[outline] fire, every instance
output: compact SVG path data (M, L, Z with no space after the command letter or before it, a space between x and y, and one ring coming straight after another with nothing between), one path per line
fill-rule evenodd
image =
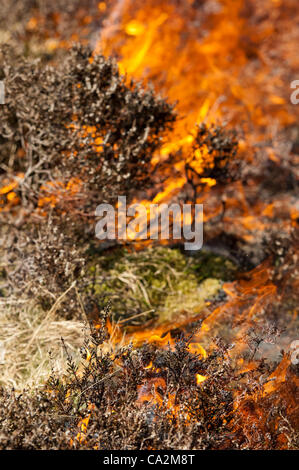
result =
M243 0L222 0L215 9L196 8L191 1L177 7L170 1L161 3L154 0L148 0L144 2L116 2L122 13L119 17L118 31L111 36L108 23L107 28L102 31L95 52L118 53L120 68L130 76L154 82L155 86L174 102L179 100L178 107L181 115L185 116L176 129L176 135L185 129L192 129L195 122L201 121L209 114L209 122L223 116L224 103L218 101L222 95L227 107L228 100L236 115L249 111L257 124L267 119L267 114L261 112L261 94L268 94L268 99L273 105L285 103L285 99L273 91L272 85L266 83L268 68L258 70L254 84L248 79L251 65L248 56L251 46L254 54L254 41L263 41L272 34L271 21L265 24L258 38L254 38L254 31L246 20ZM277 113L281 119L294 121L294 116L282 113L279 107ZM265 9L273 8L273 2L266 2ZM249 43L241 43L246 33ZM265 86L255 87L258 83ZM289 55L294 51L290 50Z
M272 374L270 375L269 380L264 386L264 394L268 394L276 390L279 384L285 381L286 377L286 372L290 364L290 359L286 356L285 356Z
M179 119L160 152L152 156L153 165L163 161L176 152L181 152L181 157L165 175L165 181L147 197L154 204L172 201L183 191L187 182L185 170L194 142L197 124L203 122L209 125L219 122L226 122L228 127L237 127L245 138L240 138L239 149L241 158L254 164L254 145L262 143L271 160L279 162L281 158L269 142L272 137L272 123L276 122L277 128L285 127L297 121L294 107L288 102L283 83L284 69L277 66L273 77L269 48L272 44L273 26L282 3L269 0L263 3L263 11L267 11L269 18L262 21L259 27L251 25L248 16L261 15L259 2L252 2L252 12L247 16L247 8L243 0L222 0L216 3L208 1L199 7L194 1L182 2L148 0L144 1L118 0L109 5L105 2L98 2L98 9L106 18L100 31L94 54L100 53L117 57L119 68L129 82L133 77L147 84L152 83L158 92L175 104ZM271 226L272 220L281 209L281 203L259 201L249 204L248 199L254 191L255 181L247 181L247 189L239 182L232 184L232 194L225 196L225 212L223 222L227 228L233 226L238 235L248 242L253 242L256 233L262 233ZM200 182L203 189L196 202L205 205L204 222L220 216L223 209L218 181L213 178L201 177ZM74 186L68 195L57 181L57 189L41 188L39 207L56 206L61 196L75 200ZM291 40L283 35L275 46L279 52L281 47L287 59L294 69L298 65L296 50L296 33ZM101 136L97 135L95 126L85 126L79 131L75 115L73 122L66 125L93 140L94 149L100 154L103 142ZM195 151L195 159L191 165L199 175L208 156L206 147ZM284 211L289 213L289 220L296 220L296 201L283 202ZM41 18L32 18L28 24L29 29L35 29ZM128 239L134 241L138 236L134 233L128 233ZM9 198L13 205L18 199L12 194ZM90 16L86 15L84 22L90 21ZM81 188L77 181L77 194ZM145 201L134 200L141 203L146 205Z
M242 0L226 0L199 2L188 0L181 2L154 0L115 0L109 14L107 2L98 2L98 10L107 16L93 54L116 55L120 72L128 82L133 78L154 85L155 89L175 105L178 116L174 129L159 152L152 156L152 164L163 163L172 155L179 155L172 167L165 170L164 179L144 201L134 201L144 204L149 216L149 205L171 201L184 190L187 180L185 170L196 139L196 126L203 122L209 126L222 121L229 128L237 127L240 133L239 152L244 162L250 162L253 167L258 164L260 146L271 163L281 164L284 154L274 139L279 130L296 123L297 118L294 106L289 103L285 82L285 68L281 67L275 57L283 57L293 70L298 69L298 31L290 31L284 17L279 24L282 31L278 37L272 37L282 4L281 0L270 0L246 2ZM256 361L240 359L240 354L245 348L243 337L255 321L278 296L277 287L270 281L271 261L267 260L247 274L247 278L224 284L223 289L228 298L217 308L207 310L200 329L188 347L191 354L197 354L204 360L209 358L205 340L211 337L221 321L226 322L231 329L231 339L236 343L230 354L236 359L239 376L256 370ZM208 221L223 214L223 226L229 230L233 226L236 234L245 241L254 242L256 236L263 233L270 227L278 214L282 213L285 220L281 223L286 227L296 224L298 217L298 205L286 196L283 200L260 201L255 179L249 176L245 185L239 181L232 183L223 202L217 179L203 176L200 181L203 188L196 201L205 205L204 221ZM165 324L142 329L124 329L108 320L106 325L113 348L132 343L136 348L146 342L166 349L175 346L171 332L177 328L184 329L190 318L170 324ZM50 181L40 188L39 209L56 206L60 200L73 201L80 193L83 183L77 176L66 182ZM149 375L147 380L138 387L138 407L148 403L159 406L163 404L162 392L167 388L165 379L159 375L159 370L151 361L145 368ZM263 396L271 394L285 381L290 361L286 355L262 387ZM95 151L101 153L103 141L93 125L78 128L75 115L72 122L65 125L92 140ZM16 191L24 175L18 175L0 188L0 194L8 205L18 204L19 199ZM206 145L194 151L195 158L190 165L200 176L206 162L212 168L214 163ZM75 439L79 444L84 444L91 415L95 406L91 404L87 415L78 424L78 433ZM167 406L178 413L174 394L169 392ZM209 377L194 372L194 381L200 387ZM35 30L39 19L33 18L28 23L28 30ZM236 392L235 411L244 398ZM59 46L59 40L48 44L50 51ZM86 350L86 360L91 361L91 352ZM92 19L87 15L84 21L88 25ZM134 240L135 234L130 232L129 239ZM251 25L251 16L257 24ZM225 214L221 213L225 202Z
M4 180L4 185L0 189L0 211L5 210L10 210L12 206L19 205L20 199L16 192L20 184L24 178L24 174L19 172L16 176L11 179Z
M95 405L91 403L90 403L88 407L88 415L80 420L78 424L79 431L78 432L74 440L72 438L70 441L70 446L73 447L74 443L78 441L78 444L82 445L86 442L88 425L90 420L91 414L95 409Z
M75 177L70 179L67 183L56 181L54 182L50 181L40 187L40 194L38 202L38 208L42 208L48 206L52 207L56 207L60 200L65 202L69 200L73 201L76 197L80 190L82 186L82 181L78 178Z
M295 109L288 102L283 86L283 69L276 66L276 76L273 75L267 47L272 42L273 22L277 17L281 2L263 1L263 11L268 11L269 19L262 22L259 28L250 24L248 17L253 14L260 15L260 7L257 1L252 4L253 11L247 16L246 6L243 0L222 0L216 4L210 1L199 7L192 1L177 3L170 1L160 2L156 0L134 1L115 1L110 14L107 18L95 49L95 54L102 52L108 55L116 55L120 71L130 79L135 78L154 85L156 89L174 103L180 117L177 122L174 131L158 155L153 155L153 163L164 160L167 156L180 150L182 154L181 161L174 165L179 175L167 177L162 191L155 195L153 202L168 201L185 186L184 165L194 141L195 124L204 121L209 125L218 121L226 121L230 127L243 123L243 128L250 128L245 139L241 139L239 148L244 159L250 159L254 143L271 138L271 124L275 119L278 127L289 125L296 121ZM235 187L239 195L226 200L227 213L224 218L224 223L237 225L245 241L253 240L255 230L263 232L268 225L260 216L272 218L271 205L257 203L249 207L244 189L239 183ZM284 52L294 68L297 64L296 41L282 36L277 48L285 47ZM217 180L202 178L208 188L217 188ZM208 207L212 198L208 190L200 199ZM198 151L197 155L196 170L200 172L203 155ZM221 211L219 207L208 212L214 215L205 214L206 221ZM269 158L276 158L274 149L268 146ZM289 212L294 214L295 208L292 204Z
M197 385L201 384L203 382L208 378L204 376L199 374L196 374L196 379Z

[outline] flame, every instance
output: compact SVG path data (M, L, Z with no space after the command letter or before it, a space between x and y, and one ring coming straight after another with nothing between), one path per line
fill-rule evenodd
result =
M80 190L82 187L82 182L78 177L73 177L66 183L58 181L50 181L44 184L40 188L40 193L38 203L38 208L42 208L46 206L56 207L59 201L63 201L64 205L67 200L73 200L77 194L79 194Z
M171 1L161 2L154 0L141 1L118 2L116 7L121 8L122 14L119 18L118 31L112 36L106 28L101 33L101 37L95 49L96 53L103 51L108 54L117 52L120 68L131 77L151 81L175 103L179 98L178 109L184 118L178 125L177 134L187 128L192 129L195 123L202 120L211 113L207 120L211 122L219 117L223 117L218 101L223 95L237 114L249 111L254 121L259 124L264 123L269 113L263 113L261 107L261 95L268 95L267 101L275 105L285 104L285 99L278 93L273 92L273 85L267 80L271 67L264 64L263 69L257 69L253 82L250 72L251 64L248 58L249 48L253 49L252 53L258 53L258 44L270 37L273 31L270 18L258 38L243 14L244 4L243 0L223 0L219 2L218 9L207 11L192 6L192 1L176 7ZM294 112L290 115L279 107L275 112L284 123L294 120ZM273 3L268 1L264 6L265 10L273 8ZM295 56L294 43L293 48L288 51L293 61ZM241 41L247 33L248 43ZM199 23L204 27L202 31L198 27ZM280 83L277 77L275 85Z
M91 415L91 413L95 410L95 406L93 403L89 403L88 408L88 415L83 418L79 420L78 426L79 430L75 438L70 440L70 446L73 447L73 446L76 441L80 444L84 444L86 442L87 436L87 430Z
M7 178L3 180L3 185L0 189L0 211L8 210L9 212L13 206L17 206L21 201L19 197L16 192L20 184L23 180L25 175L23 173L19 173L11 178Z
M281 383L285 381L286 379L286 373L288 368L290 364L290 359L286 356L285 355L273 373L269 376L269 380L264 386L264 394L269 394L275 391L279 385Z
M193 1L181 2L150 0L116 0L109 5L103 1L98 3L98 11L106 16L94 52L117 56L120 70L130 82L132 77L154 85L157 91L175 104L179 116L173 132L168 138L161 150L152 156L152 163L162 162L171 154L180 151L183 158L174 164L175 173L171 172L153 196L149 196L153 204L171 201L186 185L185 165L194 142L196 124L204 121L209 125L216 122L227 122L229 127L249 128L245 138L240 140L239 150L243 158L249 161L253 147L257 142L271 140L274 120L277 127L285 127L297 121L297 116L285 94L284 79L284 68L275 65L275 77L268 47L273 41L274 22L279 18L278 11L282 6L280 1L264 0L263 9L269 16L258 26L253 27L246 14L246 7L243 0L220 0L217 4L208 0L200 7ZM248 205L246 191L241 183L235 183L233 196L226 198L226 212L222 221L228 227L233 226L238 235L246 241L253 242L257 232L264 232L271 224L279 204L259 201ZM206 187L197 202L205 205L204 222L221 215L222 208L217 181L212 178L201 178L200 183ZM277 50L295 69L298 64L296 46L296 32L290 39L281 32L275 44ZM95 126L84 126L80 129L75 115L72 122L65 125L81 133L83 139L88 136L93 140L94 150L101 154L103 140L97 135ZM40 209L46 206L54 207L66 194L58 181L57 190L42 189L39 204ZM207 148L195 151L196 158L192 165L197 172L201 172ZM298 210L293 201L284 201L284 208L288 211L292 224L296 224ZM270 159L277 162L281 160L276 149L267 142L265 149ZM32 17L26 27L30 30L35 30L43 18ZM260 14L259 2L255 1L252 5L251 15L258 18ZM138 239L136 233L129 233L128 238L132 241ZM84 18L84 23L89 24L92 18L87 14ZM10 202L16 204L18 199L11 195ZM57 24L61 21L58 13L54 18Z
M117 57L120 71L128 82L133 78L154 85L155 89L175 105L179 118L160 151L152 156L152 164L163 163L170 155L180 152L181 158L165 172L165 179L146 200L142 200L149 217L149 205L170 201L182 191L187 181L184 169L194 144L196 125L204 121L209 125L224 121L228 128L236 127L245 134L239 143L239 151L242 158L253 166L259 163L258 145L264 150L264 155L274 164L281 165L284 153L275 142L275 132L297 122L296 108L290 104L285 79L285 69L274 56L287 63L290 70L299 70L297 47L299 38L298 31L291 31L281 12L284 7L282 0L270 0L246 2L242 0L226 0L199 2L188 0L181 2L154 0L115 0L109 10L106 2L98 2L98 10L107 16L93 54L103 53ZM204 360L208 355L205 341L223 320L229 320L235 345L232 354L237 360L240 375L256 370L256 362L240 360L240 354L245 347L243 337L255 320L277 296L277 288L270 280L271 264L269 259L247 274L247 278L222 285L228 299L215 309L207 310L200 330L188 347L190 353L199 355ZM254 179L249 178L245 186L240 182L233 183L225 200L226 211L223 217L223 223L245 241L254 242L256 235L271 227L277 214L286 214L283 226L296 225L299 213L295 203L287 197L283 200L251 201L259 190ZM168 325L123 331L119 325L107 321L107 328L112 346L132 343L136 348L146 342L165 348L174 346L171 330L184 327L190 318ZM39 209L56 206L60 200L74 200L83 188L79 178L73 178L68 182L49 182L40 187ZM159 370L151 361L145 368L150 377L138 387L138 406L149 403L162 406L166 384L165 379L159 376ZM205 188L196 201L205 204L204 221L222 214L221 193L216 179L203 177L199 180ZM264 396L271 394L286 380L286 373L290 363L286 355L262 387ZM92 140L95 151L101 153L103 142L94 125L79 127L76 116L67 126ZM18 204L17 191L21 176L5 182L0 192L7 204ZM206 147L196 151L192 166L200 175L204 160L210 157ZM79 431L75 440L84 445L92 409L91 404L90 413L79 422ZM68 45L56 38L48 42L49 50ZM40 19L33 17L27 24L28 31L35 31ZM168 394L167 406L177 413L174 395ZM199 386L209 378L196 372L194 379ZM244 398L236 393L235 410ZM86 360L91 361L91 352L86 350ZM91 18L87 15L83 21L89 25ZM129 237L133 241L136 235L130 232Z
M207 377L199 374L196 374L196 379L197 385L199 385L206 380L207 380Z
M272 123L277 121L277 127L284 127L297 121L295 110L288 102L283 85L284 69L277 66L275 76L267 47L269 42L273 51L273 24L278 18L277 10L282 7L281 2L268 0L263 3L263 12L267 11L268 18L263 21L260 27L252 26L246 15L244 0L220 0L217 4L207 1L205 5L197 6L196 1L180 2L149 0L137 1L128 0L115 2L99 36L94 52L117 56L120 70L129 80L133 78L154 84L155 88L171 102L175 103L179 118L172 133L158 154L153 155L151 163L155 164L178 150L182 151L182 160L174 165L178 175L172 175L166 179L161 190L153 198L153 203L168 201L183 188L186 182L184 167L194 141L195 125L199 122L213 123L227 121L230 127L244 123L250 130L238 146L245 159L250 160L251 148L256 142L272 138ZM241 184L236 184L234 196L226 200L227 213L223 219L227 226L234 225L245 241L253 241L256 231L263 232L269 225L262 218L273 218L273 205L259 202L249 207L245 191ZM290 39L282 34L277 40L276 47L292 65L294 70L298 64L296 49L296 34ZM221 213L219 195L215 193L218 202L212 210L212 195L207 191L198 202L206 204L205 221ZM202 178L201 182L209 189L217 189L217 180ZM195 169L200 173L204 156L200 150L196 155ZM253 2L251 15L260 15L259 2ZM280 161L274 149L268 145L267 150L270 158ZM295 214L295 207L291 204L290 213ZM137 235L130 234L131 241Z

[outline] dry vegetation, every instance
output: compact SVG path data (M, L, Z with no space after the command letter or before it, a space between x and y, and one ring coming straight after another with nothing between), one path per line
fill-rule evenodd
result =
M177 118L172 106L153 92L122 76L113 60L99 55L92 58L92 50L83 43L68 50L66 46L78 29L85 35L92 34L93 23L84 24L84 4L88 3L94 22L98 21L95 2L74 2L69 10L61 0L52 3L29 0L25 2L6 0L0 19L0 43L10 43L0 48L0 78L6 82L6 104L0 108L0 255L0 449L298 449L297 365L290 365L289 355L282 350L278 361L266 361L258 352L261 342L273 343L286 322L293 326L291 315L297 300L293 287L297 274L298 237L294 228L292 235L272 232L264 239L263 258L268 258L268 279L251 286L251 274L243 273L248 267L248 253L238 248L231 258L207 252L188 257L179 247L153 247L137 251L129 247L110 246L106 251L94 236L94 209L99 201L114 203L118 195L126 195L130 200L163 177L163 165L151 166L151 156L159 148ZM233 181L243 178L236 135L220 126L211 127L198 126L194 146L185 167L187 182L185 198L194 199L203 189L201 178L214 178L223 191ZM196 345L201 325L217 307L229 316L238 295L242 296L240 315L211 330L206 353ZM276 305L261 305L248 329L242 327L260 289L271 284L280 293ZM241 343L247 345L236 358L232 352L231 331L236 328ZM225 308L229 293L223 289L224 282L239 279L239 290ZM194 164L197 149L207 149L202 173L198 173ZM206 229L222 234L221 215ZM169 156L164 165L174 165L181 159L180 150ZM4 18L13 5L14 14L9 20L14 27L7 33ZM55 21L55 11L63 10L61 22ZM29 21L34 12L39 22ZM262 330L258 321L267 320Z
M27 388L33 388L42 384L46 381L53 365L61 376L66 370L66 359L61 346L61 337L63 337L68 348L74 354L81 348L84 324L78 321L60 320L55 319L54 312L47 314L34 303L29 301L24 301L12 306L2 304L0 319L1 348L3 356L0 367L1 373L1 386L12 387L16 390L20 391Z

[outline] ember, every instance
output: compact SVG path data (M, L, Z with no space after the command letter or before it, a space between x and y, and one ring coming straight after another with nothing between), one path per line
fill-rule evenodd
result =
M298 0L217 0L167 0L55 1L41 9L34 1L5 0L0 19L0 80L5 86L5 103L0 105L0 192L1 246L0 293L5 308L0 321L0 343L7 342L2 367L10 371L1 378L0 449L23 449L298 449L298 428L298 202L298 53L299 29L291 26L299 22ZM50 354L52 366L43 354L51 342L40 334L57 326L68 338ZM30 392L24 390L31 365L33 354L45 370ZM165 230L162 208L175 208ZM143 216L132 222L134 204L143 207ZM77 330L76 342L67 335L74 323ZM97 221L110 206L114 216ZM196 230L203 219L203 243ZM194 245L183 243L190 233L195 237ZM122 201L132 206L122 213ZM110 236L102 236L105 225ZM6 318L16 321L10 328ZM11 23L7 31L6 14Z

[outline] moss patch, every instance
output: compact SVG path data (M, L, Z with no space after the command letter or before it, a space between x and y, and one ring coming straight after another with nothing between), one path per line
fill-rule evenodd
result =
M128 320L132 324L141 324L151 318L156 317L159 322L173 321L182 315L194 316L200 313L207 301L214 298L221 289L222 282L232 278L235 268L232 263L225 258L208 253L200 252L191 257L184 255L180 250L163 247L153 247L140 252L129 252L125 249L119 249L108 255L107 253L99 258L96 265L91 265L90 270L94 278L93 289L97 295L111 301L115 320L123 321Z

